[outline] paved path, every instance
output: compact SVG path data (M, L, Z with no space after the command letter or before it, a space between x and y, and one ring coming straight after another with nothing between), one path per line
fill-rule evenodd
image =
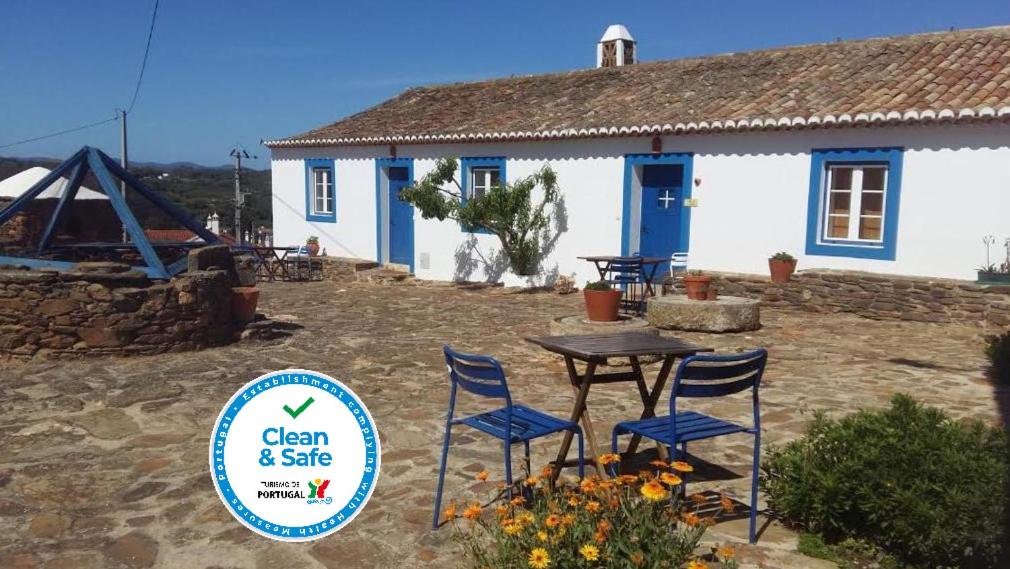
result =
M565 415L572 397L560 359L522 341L523 336L546 333L549 318L581 311L581 296L437 286L322 283L271 283L263 286L263 309L268 315L303 326L291 338L272 344L242 344L196 353L67 362L5 363L0 385L0 567L286 567L458 566L457 551L447 531L432 533L428 528L447 389L440 348L447 341L462 350L494 353L506 366L516 399ZM260 538L233 520L215 495L206 466L208 434L221 406L237 387L264 372L292 366L324 371L347 382L367 403L383 436L383 468L376 493L362 514L338 535L310 544L278 544ZM903 391L962 416L999 421L993 390L984 380L979 334L973 329L766 310L762 331L728 335L682 334L685 338L724 350L766 345L772 354L763 392L766 440L774 444L798 435L814 409L836 413L885 405L892 392ZM488 492L471 479L485 465L501 477L497 447L467 433L457 437L446 486L449 497L482 497ZM710 480L703 483L746 501L748 481L731 472L746 472L750 450L747 438L693 446L700 466L707 460L731 469L701 468ZM599 433L607 433L615 420L638 415L637 396L625 385L595 387L590 400ZM747 560L765 567L816 566L816 562L797 560L792 535L772 525L757 548L745 552ZM714 527L713 539L740 539L744 524L729 523ZM719 403L718 412L731 417L750 413L746 399ZM539 468L557 447L554 439L535 445L534 466Z

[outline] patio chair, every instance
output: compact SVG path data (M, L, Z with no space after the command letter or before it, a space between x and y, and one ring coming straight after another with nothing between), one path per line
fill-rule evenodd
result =
M758 390L767 359L767 350L758 349L750 352L733 355L716 355L706 354L690 356L684 359L678 367L672 389L669 406L670 415L617 423L612 434L612 452L617 453L618 436L624 434L636 434L668 446L671 456L677 456L675 450L679 446L680 457L686 456L688 442L739 433L754 435L750 512L749 541L754 544L756 537L757 490L760 452L760 414ZM748 389L752 391L753 424L749 427L693 411L677 411L677 400L683 397L719 397L743 391Z
M609 265L606 279L608 283L619 288L623 291L621 302L621 311L638 315L644 313L645 299L645 285L642 281L642 257L635 257L623 257L615 258Z
M512 489L511 452L512 445L520 442L524 444L526 468L530 469L530 440L562 431L572 431L578 439L578 468L580 479L584 474L583 439L581 428L571 421L560 419L523 405L513 404L502 367L497 360L489 356L465 354L454 351L448 345L443 348L451 385L449 403L435 501L432 529L438 529L442 495L452 425L463 424L503 441L504 447L505 479L510 498ZM479 396L505 400L505 406L491 411L458 418L454 416L457 388Z
M293 280L322 280L322 261L317 258L311 256L306 245L302 245L297 247L292 247L289 253L284 257L284 262L287 266L288 272Z

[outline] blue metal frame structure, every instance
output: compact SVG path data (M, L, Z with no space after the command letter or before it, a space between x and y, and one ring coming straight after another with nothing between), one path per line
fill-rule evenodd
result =
M444 480L452 425L465 424L502 441L504 445L505 479L510 498L513 484L511 468L511 446L520 442L524 444L526 469L530 468L530 440L562 431L572 431L578 438L579 455L578 466L580 479L584 476L584 451L582 430L576 423L554 417L532 408L517 404L513 404L502 367L497 360L489 356L466 354L454 351L447 345L443 349L451 383L449 403L437 486L432 529L438 529ZM457 387L479 396L505 400L505 407L474 415L458 418L454 417Z
M41 268L70 269L76 263L40 258L49 248L54 235L70 208L84 178L89 171L93 173L121 222L134 247L136 247L147 265L132 267L154 278L166 279L186 269L185 259L171 263L167 268L159 257L114 181L113 175L126 183L127 187L147 199L166 214L209 244L221 244L219 238L200 224L182 209L142 183L137 177L126 171L106 154L96 148L86 146L59 165L0 212L0 225L8 221L26 208L31 201L62 177L68 177L68 182L37 247L35 257L0 256L0 264L5 264Z
M678 367L672 388L669 404L669 415L617 423L612 432L612 453L617 453L618 436L622 434L634 434L651 439L668 446L672 457L678 446L681 458L687 457L687 442L740 433L754 435L751 490L749 541L755 543L761 431L760 420L759 388L767 360L767 350L760 348L749 352L731 355L698 354L685 358ZM753 425L749 427L693 411L677 412L677 398L682 397L720 397L747 390L752 391Z

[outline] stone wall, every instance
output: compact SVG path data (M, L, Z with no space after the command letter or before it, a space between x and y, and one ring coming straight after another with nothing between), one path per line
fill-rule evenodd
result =
M117 242L121 236L121 222L107 200L76 200L64 219L56 239L68 236L79 242ZM34 247L39 241L59 200L53 199L34 199L26 208L0 227L0 246L6 249L13 247ZM14 198L0 198L0 210L12 202Z
M832 313L844 312L857 314L869 318L959 324L996 328L1010 325L1010 287L982 285L966 281L885 275L861 272L812 269L795 273L790 282L780 285L763 276L725 273L710 273L719 294L757 298L770 306L794 307L813 312Z
M142 354L199 349L232 341L236 332L231 313L231 280L224 270L191 271L166 282L149 280L143 273L131 271L124 265L84 263L72 272L0 270L0 354L20 358L37 356L64 357L101 354Z
M346 281L355 279L355 274L360 271L371 269L380 265L373 261L344 257L321 256L317 258L322 261L322 270L324 280Z

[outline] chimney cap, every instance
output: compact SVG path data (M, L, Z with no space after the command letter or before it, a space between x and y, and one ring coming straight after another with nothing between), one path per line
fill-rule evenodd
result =
M625 40L633 42L635 41L626 27L620 24L611 24L606 30L600 40L600 43L617 40Z

